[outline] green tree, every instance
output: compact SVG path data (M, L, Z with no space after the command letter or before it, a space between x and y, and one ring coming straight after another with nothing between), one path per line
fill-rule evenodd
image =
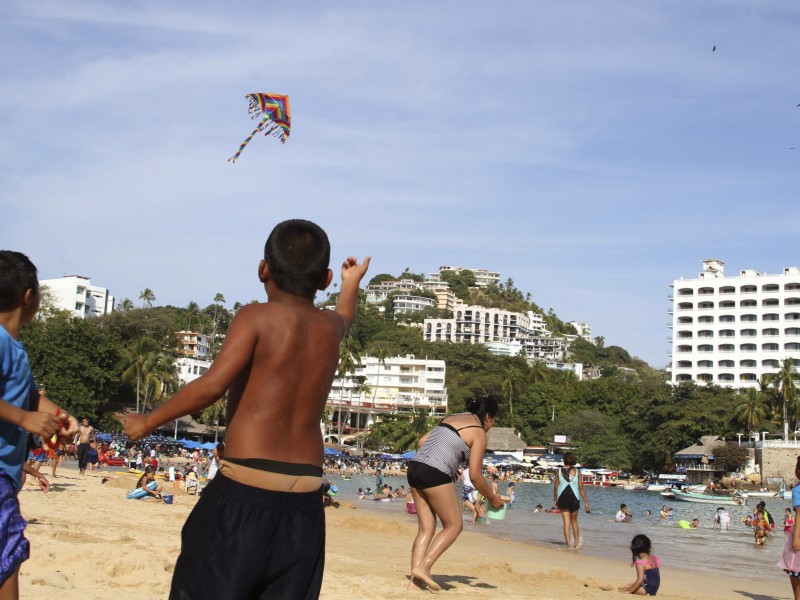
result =
M44 321L35 320L22 328L20 338L26 348L31 368L38 384L47 388L47 395L68 411L80 418L87 417L97 423L111 400L119 398L122 391L115 369L122 350L122 342L117 336L98 327L93 320L73 319L65 313L59 313Z
M145 290L141 291L139 295L139 299L142 300L142 308L144 308L146 303L147 307L152 307L153 302L155 302L156 298L155 294L153 292L150 288L145 288Z
M355 342L349 337L343 340L340 346L340 354L339 363L337 369L337 377L340 382L340 392L337 423L337 430L338 438L341 442L343 432L344 422L342 411L344 403L344 389L348 375L352 375L361 364L361 360ZM346 413L349 413L349 405Z
M749 388L741 394L743 402L736 407L736 416L739 422L746 427L748 432L758 431L766 415L767 407L763 400L763 396L757 389Z
M193 320L196 325L201 313L200 308L196 301L190 301L186 308L184 313L187 323L186 330L192 332L192 326Z
M136 413L140 412L142 393L142 389L147 371L147 365L151 358L158 350L158 344L151 338L142 336L136 339L122 350L118 367L122 381L135 381L136 387Z
M774 376L774 383L780 394L782 401L782 420L783 424L784 440L788 442L789 422L789 411L795 408L794 401L797 395L797 388L796 381L798 374L794 366L792 359L787 357L781 361L780 369Z
M200 422L209 426L214 426L215 434L214 442L218 443L220 421L225 419L227 404L227 393L226 396L218 400L203 410L199 418Z
M119 311L123 312L127 312L135 308L133 301L128 298L124 298L119 304L116 308Z

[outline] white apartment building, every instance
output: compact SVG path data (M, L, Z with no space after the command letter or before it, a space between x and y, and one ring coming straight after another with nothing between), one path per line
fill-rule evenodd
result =
M416 281L412 279L403 279L398 281L384 281L380 283L368 285L365 288L367 303L374 304L378 304L383 302L388 299L391 294L399 292L412 293L416 290L426 290L435 294L436 298L436 307L442 309L451 309L456 300L456 298L446 282L438 281Z
M474 269L457 266L440 266L438 272L429 274L429 281L442 282L441 272L446 271L451 271L457 273L465 270L469 270L475 275L477 287L487 287L492 284L499 285L500 277L500 272L492 272L485 269Z
M40 286L46 286L53 300L56 309L69 311L72 316L83 319L95 317L107 314L113 311L115 300L107 288L93 286L89 277L77 275L67 275L61 278L40 280Z
M174 332L179 342L179 346L178 351L184 356L201 360L205 360L209 358L211 349L210 344L210 336L194 332L184 331Z
M727 387L756 387L761 376L777 372L781 359L790 358L800 367L800 268L788 267L780 274L767 274L752 270L741 270L737 276L724 276L724 261L716 259L703 260L703 270L696 279L677 279L671 285L674 294L670 295L672 322L671 382L678 383L683 381L710 382Z
M528 311L527 313L529 321L529 330L532 335L545 335L548 333L544 321L544 315L534 311Z
M421 311L430 308L436 308L436 300L428 297L403 294L393 297L393 309L395 315L408 314Z
M488 308L480 306L472 306L457 302L454 309L454 319L425 319L423 333L425 341L445 341L457 343L469 343L474 344L492 342L504 342L524 339L528 336L530 322L527 314L519 313L496 308Z
M571 342L569 338L551 336L547 331L548 335L533 335L529 336L522 341L526 356L531 359L535 359L547 361L563 361L568 354Z
M573 326L577 330L578 336L589 342L593 342L592 337L592 330L590 324L586 322L570 321L569 320L569 324Z
M181 387L186 385L203 375L211 366L211 361L205 360L200 360L188 357L182 357L175 360L175 365L178 372L178 377Z
M367 429L384 413L409 413L421 409L428 410L432 416L443 416L447 412L446 365L442 360L418 359L412 355L386 358L383 362L374 357L361 357L361 364L354 373L348 375L342 380L335 377L327 402L327 408L333 411L331 434L337 434L340 417L343 423L343 434L350 435ZM363 376L365 385L360 389L358 383Z

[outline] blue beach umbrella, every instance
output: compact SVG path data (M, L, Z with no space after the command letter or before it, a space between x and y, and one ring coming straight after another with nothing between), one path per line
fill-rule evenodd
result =
M416 455L416 451L414 450L410 450L400 455L401 458L407 460L412 458Z

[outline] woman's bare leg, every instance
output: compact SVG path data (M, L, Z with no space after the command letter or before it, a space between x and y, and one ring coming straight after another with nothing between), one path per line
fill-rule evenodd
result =
M789 577L792 588L794 597L795 600L800 600L800 578L795 577L791 576Z
M412 571L418 567L427 552L433 538L436 526L436 516L433 511L424 492L416 488L412 488L416 504L416 514L418 522L418 532L412 545L411 566Z
M423 498L424 510L430 511L435 527L435 518L438 517L442 524L442 529L433 537L421 558L412 555L412 576L425 582L432 590L437 591L441 589L439 585L430 578L430 570L436 561L455 541L463 529L463 521L455 489L451 483L426 489L422 491L414 489ZM417 551L417 543L415 539L414 551ZM420 550L424 544L424 541L420 545Z
M570 513L571 528L573 533L574 543L573 547L576 549L580 548L581 545L578 521L578 517L579 511L575 511Z
M561 515L563 522L563 530L565 541L566 547L567 549L571 548L570 535L570 531L571 517L572 513L569 511L562 510Z

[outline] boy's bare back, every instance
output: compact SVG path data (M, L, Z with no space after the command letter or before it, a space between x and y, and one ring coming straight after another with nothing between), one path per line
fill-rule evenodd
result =
M358 286L369 266L369 256L361 263L350 256L342 265L341 274L342 283L335 311L321 310L314 305L313 293L307 296L290 293L279 287L266 262L262 260L259 266L259 278L264 283L269 300L265 303L244 306L238 311L231 324L221 351L205 374L188 385L167 402L148 415L129 415L125 421L125 431L132 440L144 437L157 427L185 415L200 411L228 392L226 446L226 458L259 459L321 466L323 453L320 422L339 358L339 345L355 318ZM333 277L329 268L325 272L315 289L326 289Z
M234 379L229 391L227 409L226 456L240 458L264 458L293 463L320 464L323 451L320 422L339 358L339 345L345 333L346 325L344 318L337 312L319 309L299 299L281 297L263 304L244 306L236 316L236 327L231 327L223 352L246 351L253 359ZM231 336L237 336L233 345Z

